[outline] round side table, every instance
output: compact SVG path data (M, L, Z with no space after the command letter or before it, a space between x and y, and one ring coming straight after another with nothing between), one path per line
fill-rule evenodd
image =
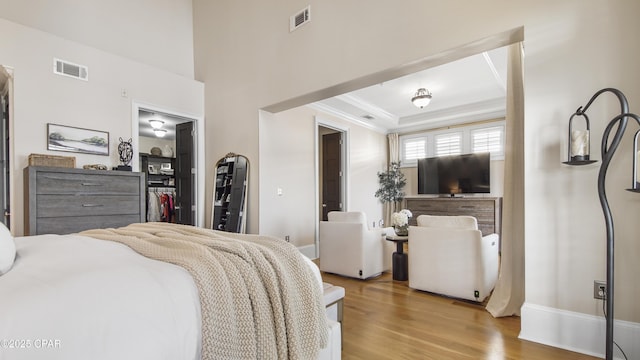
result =
M408 236L400 236L394 235L392 236L386 236L386 240L395 242L397 247L396 252L393 253L392 262L392 276L393 280L402 281L408 281L408 257L406 253L404 253L403 246L404 248L404 243L408 242Z

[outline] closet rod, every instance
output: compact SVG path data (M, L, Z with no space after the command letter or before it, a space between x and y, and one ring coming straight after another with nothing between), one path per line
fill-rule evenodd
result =
M175 188L169 187L155 187L151 188L152 187L148 188L148 192L175 192Z

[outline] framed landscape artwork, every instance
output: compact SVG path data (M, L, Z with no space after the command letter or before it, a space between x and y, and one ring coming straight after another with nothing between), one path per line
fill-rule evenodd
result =
M109 155L109 133L107 132L80 128L49 123L47 126L47 132L48 150L72 152L101 155Z

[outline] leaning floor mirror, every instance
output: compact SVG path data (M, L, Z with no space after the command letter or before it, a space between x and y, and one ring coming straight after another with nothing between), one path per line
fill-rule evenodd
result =
M229 153L217 162L215 167L214 190L212 206L212 220L211 218L212 229L237 233L245 233L246 215L246 202L249 171L249 162L246 156Z

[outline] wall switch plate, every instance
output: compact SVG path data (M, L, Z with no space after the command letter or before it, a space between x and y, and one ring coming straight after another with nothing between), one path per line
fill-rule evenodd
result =
M593 295L594 299L606 300L606 281L599 281L595 280L594 282Z
M285 241L288 242L290 242L290 236L288 235L285 236Z

